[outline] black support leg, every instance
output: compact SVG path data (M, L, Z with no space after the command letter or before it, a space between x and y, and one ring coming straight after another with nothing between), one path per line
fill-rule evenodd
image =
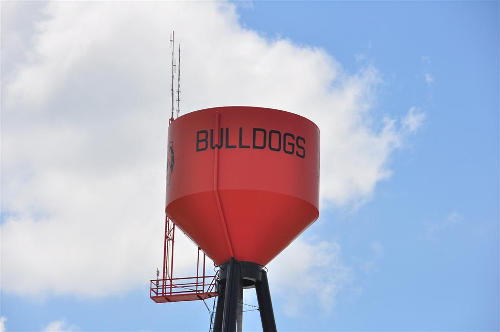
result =
M258 302L260 310L261 322L262 322L263 332L276 332L277 330L272 306L266 270L261 270L261 280L256 282L256 290Z
M237 316L237 332L244 332L242 331L243 317L243 287L240 287L239 295L238 299Z
M236 328L238 301L240 292L241 284L241 277L240 266L239 262L232 258L229 263L227 272L225 293L224 308L224 312L222 326L222 332L235 332Z
M225 280L219 280L218 289L218 294L216 311L214 323L214 327L213 331L218 332L222 331L223 310L224 310L225 288Z

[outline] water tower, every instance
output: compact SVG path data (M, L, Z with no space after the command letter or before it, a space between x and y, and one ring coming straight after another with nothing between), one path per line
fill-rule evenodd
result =
M200 300L218 296L213 326L213 331L241 331L241 308L243 288L255 288L257 296L263 331L276 331L276 327L265 266L286 247L319 216L318 204L319 188L319 129L313 122L296 114L274 109L244 106L227 106L200 110L183 115L170 122L168 133L168 149L165 238L163 276L151 281L151 298L157 302L168 302ZM173 256L175 227L179 227L193 241L198 245L198 263L197 276L189 278L173 278ZM207 276L205 272L205 254L209 256L220 269L216 276Z

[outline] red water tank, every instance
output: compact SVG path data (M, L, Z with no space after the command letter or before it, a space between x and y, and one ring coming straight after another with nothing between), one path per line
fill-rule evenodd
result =
M218 264L222 264L231 258L266 265L319 216L318 204L319 188L319 129L312 121L295 114L274 109L242 106L230 106L205 109L183 115L172 122L169 128L166 213L182 230Z

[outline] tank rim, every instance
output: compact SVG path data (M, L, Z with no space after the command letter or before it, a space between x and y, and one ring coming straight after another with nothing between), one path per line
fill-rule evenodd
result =
M313 125L319 133L319 127L311 120L301 115L291 112L279 109L274 108L257 106L239 105L227 105L225 106L217 106L200 109L191 111L180 116L174 120L182 119L193 115L194 113L208 111L216 109L223 109L221 110L227 109L240 108L251 109L266 110L280 112L294 116L307 121Z

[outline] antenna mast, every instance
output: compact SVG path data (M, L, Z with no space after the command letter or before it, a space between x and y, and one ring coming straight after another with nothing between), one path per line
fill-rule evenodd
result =
M172 36L170 40L172 49L171 61L172 59L171 66L171 117L169 121L172 122L174 119L174 82L175 68L176 66L174 57L175 53L175 31L172 31Z
M178 55L177 80L177 112L176 116L178 117L180 112L180 84L181 70L180 66L181 60L181 54L180 45L179 43L178 50Z

